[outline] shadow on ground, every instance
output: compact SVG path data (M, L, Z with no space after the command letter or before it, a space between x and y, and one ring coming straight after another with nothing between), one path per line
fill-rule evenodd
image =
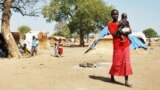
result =
M101 81L110 83L120 85L125 85L122 83L117 81L115 82L111 82L110 78L101 76L89 75L89 78L96 80L100 80Z

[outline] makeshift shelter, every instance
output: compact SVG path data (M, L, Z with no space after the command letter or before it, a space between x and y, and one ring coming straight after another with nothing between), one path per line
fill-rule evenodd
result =
M148 42L147 41L147 39L144 33L140 32L132 32L131 36L132 35L136 37L144 43Z
M109 36L110 38L110 39L107 40L112 41L110 40L114 41L111 39L114 39L110 37L112 37L113 36L109 35L110 33L107 27L104 27L101 32L97 35L96 36L95 38L88 47L88 48L85 52L85 53L89 52L89 51L94 49L95 47L96 49L97 44L101 42L100 41L104 39L105 41L104 36L107 36L105 37ZM133 35L135 34L132 34L128 35L128 36L131 42L130 47L132 50L138 48L142 48L146 50L147 50L147 45L146 47L145 42L146 40L144 40L143 39L142 37L143 37L142 34L137 34L139 35L139 38L137 37ZM140 38L142 38L143 42L144 41L144 43L139 39ZM110 49L109 50L108 48L109 52L111 48L109 46ZM112 49L113 49L113 45L112 44Z
M40 32L36 31L38 32L29 32L25 34L25 38L24 43L25 43L28 50L30 51L32 47L32 39L34 35L38 40L37 42L38 44L38 48L42 49L46 49L50 47L49 46L47 39L47 33L45 32Z
M2 34L0 33L0 54L4 54L4 55L2 55L2 56L4 56L4 57L8 56L8 48L7 48L7 45ZM20 33L19 32L11 32L12 35L13 35L13 37L18 45L18 44L20 42ZM1 56L1 55L0 56Z
M113 39L111 35L108 35L98 41L97 45L93 48L95 49L91 51L91 53L100 54L104 53L104 52L108 54L112 54L113 50L113 42L112 44L113 40Z
M66 38L61 36L49 36L48 39L48 41L51 47L53 47L56 41L58 41L61 37L63 45L65 46L66 44Z

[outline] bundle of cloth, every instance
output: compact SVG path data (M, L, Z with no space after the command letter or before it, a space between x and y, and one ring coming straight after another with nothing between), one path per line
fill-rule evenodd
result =
M132 50L139 48L142 48L146 50L147 50L147 46L144 44L146 43L144 43L137 37L133 34L134 35L130 34L128 36L131 42L130 47L131 51ZM89 51L94 49L96 46L99 40L101 39L105 36L110 34L109 29L108 31L108 27L104 27L100 32L96 38L95 36L95 38L91 44L90 44L88 48L85 52L85 53L89 52Z
M31 52L32 48L32 40L34 35L37 40L38 36L38 33L40 32L29 32L25 34L25 39L23 43L26 44L26 47L29 52ZM39 42L38 43L38 39L36 42L37 46Z

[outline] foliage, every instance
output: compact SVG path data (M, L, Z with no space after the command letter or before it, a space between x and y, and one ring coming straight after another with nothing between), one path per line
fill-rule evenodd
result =
M55 29L56 33L55 31L54 35L61 36L68 38L71 37L69 28L68 28L67 24L63 22L60 22L56 24L55 27Z
M113 7L108 5L102 0L52 0L49 5L47 5L43 8L42 13L48 22L55 21L53 20L60 22L65 21L68 23L68 27L69 27L71 33L77 33L80 35L80 39L81 45L84 45L83 40L84 36L90 33L95 32L96 27L97 28L101 28L102 26L106 26L106 23L111 19L110 14L110 12Z
M22 25L24 26L20 26L18 29L18 30L20 33L23 40L25 36L25 32L26 33L31 31L31 28L28 26Z
M143 30L143 32L147 38L155 37L159 37L158 36L157 32L153 29L152 28L148 28L148 29Z

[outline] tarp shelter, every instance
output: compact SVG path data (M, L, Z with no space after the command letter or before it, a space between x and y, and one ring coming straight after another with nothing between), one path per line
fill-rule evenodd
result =
M136 34L139 35L139 38L135 37L134 34L131 34L129 35L128 36L131 41L130 49L131 47L131 49L142 48L146 50L147 49L147 45L146 47L145 42L144 42L144 44L141 40L138 39L140 38L143 40L143 38L142 38L143 36L140 36L144 34ZM87 50L84 52L86 53L91 50L94 49L97 44L97 42L98 44L100 40L104 38L104 36L108 36L110 33L108 29L108 27L104 27L100 32L98 35L98 36L95 37L95 38L89 46ZM147 40L146 39L144 40L145 41Z
M132 34L130 34L136 37L142 41L144 43L146 43L147 39L144 33L140 32L132 32Z
M37 42L38 44L38 48L43 49L45 49L49 47L47 39L47 33L45 32L40 32L36 31L38 32L29 32L25 34L25 38L24 43L25 43L28 50L30 51L32 47L32 39L34 35L38 40Z

